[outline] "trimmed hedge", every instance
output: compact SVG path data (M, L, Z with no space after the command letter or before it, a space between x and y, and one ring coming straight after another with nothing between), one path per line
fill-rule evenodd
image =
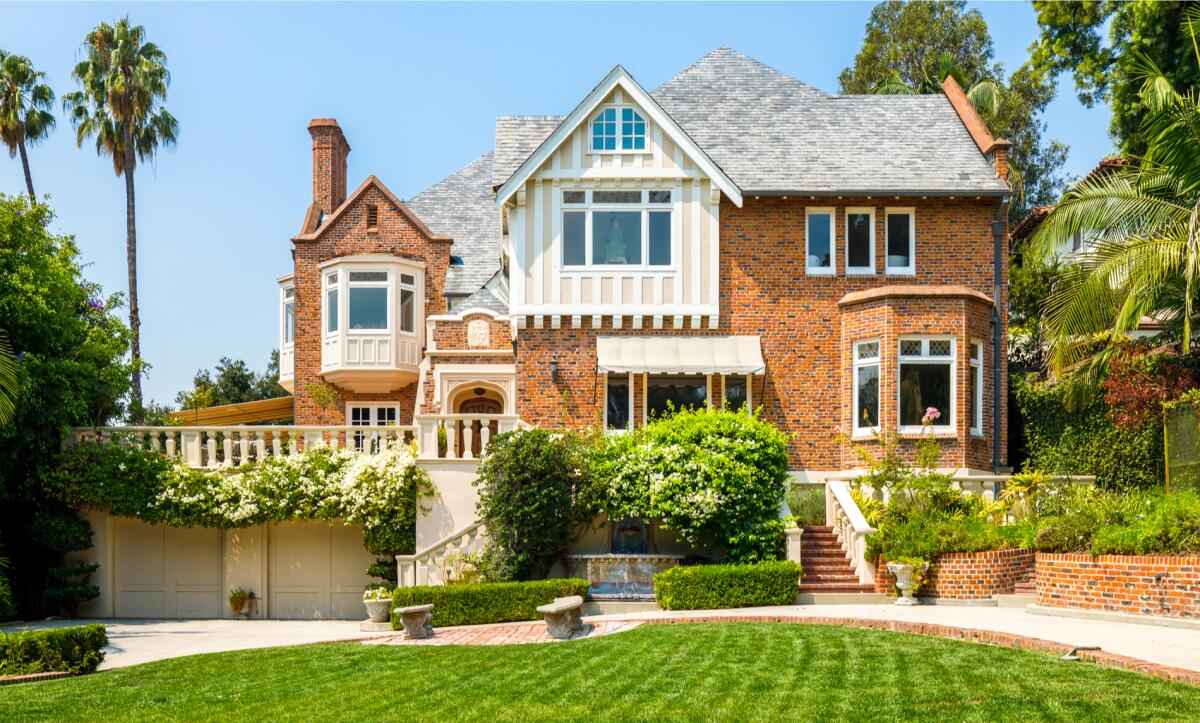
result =
M108 643L105 626L101 624L27 631L8 634L0 633L0 677L46 672L69 672L75 674L94 672L104 657L103 647Z
M587 580L566 578L519 582L464 584L397 588L393 596L393 608L433 603L432 624L437 627L516 621L537 620L543 617L535 610L539 606L552 602L554 598L575 595L586 596L589 585ZM392 623L394 630L402 627L398 616L392 616Z
M657 602L664 610L697 610L793 604L796 598L801 566L793 561L773 561L746 565L704 565L675 567L655 575L654 588Z

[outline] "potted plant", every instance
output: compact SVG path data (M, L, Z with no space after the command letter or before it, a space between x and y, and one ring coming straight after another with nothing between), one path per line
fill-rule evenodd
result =
M367 610L368 622L379 623L388 622L390 610L392 602L392 590L387 586L380 584L368 586L364 591L362 599Z
M902 558L888 563L886 568L896 577L895 586L900 592L900 596L894 604L904 606L920 605L920 602L912 595L920 586L929 567L928 563L920 560Z
M231 610L237 616L246 620L249 616L249 606L251 601L255 599L255 594L240 587L236 587L230 591L228 599Z

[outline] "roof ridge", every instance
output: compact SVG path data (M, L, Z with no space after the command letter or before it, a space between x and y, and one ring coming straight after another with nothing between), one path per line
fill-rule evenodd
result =
M829 94L789 74L726 45L722 45L703 56L655 88L650 94L656 93L671 83L692 71L710 59L718 57L732 58L756 66L814 93L828 97L834 97Z

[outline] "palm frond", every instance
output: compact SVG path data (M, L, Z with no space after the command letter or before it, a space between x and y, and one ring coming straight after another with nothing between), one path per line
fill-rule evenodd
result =
M17 364L12 347L6 332L0 328L0 426L6 425L15 415L19 386L17 371Z
M1001 92L998 84L989 80L983 80L970 87L966 93L968 99L977 112L986 119L998 114L1000 107L1000 100Z
M894 70L871 89L871 94L896 95L907 95L915 93L914 89L905 82L901 76L898 70Z

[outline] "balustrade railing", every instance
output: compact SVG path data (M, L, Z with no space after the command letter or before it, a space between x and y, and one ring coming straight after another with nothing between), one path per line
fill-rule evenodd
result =
M491 414L448 414L444 415L416 415L414 420L417 431L417 443L422 452L422 458L437 458L457 460L469 460L478 458L491 440L498 434L515 430L519 424L519 418L515 415Z
M396 555L398 587L447 584L464 575L473 567L476 561L471 557L481 551L486 543L486 528L480 523L474 523L411 555Z
M826 484L826 521L838 537L849 562L857 575L860 583L867 584L875 583L875 568L866 558L866 537L877 530L869 525L850 493L850 484L842 480L828 480Z

